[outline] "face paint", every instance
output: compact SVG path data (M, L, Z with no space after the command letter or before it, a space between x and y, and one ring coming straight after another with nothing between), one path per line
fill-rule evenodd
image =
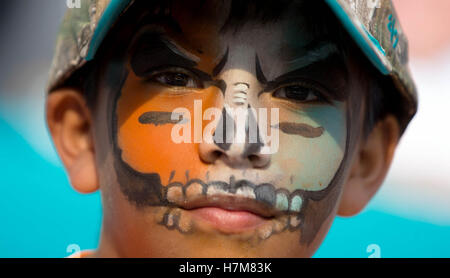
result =
M143 32L134 45L124 66L126 73L112 104L113 118L110 123L115 153L114 164L121 191L133 205L139 208L158 207L157 223L186 235L193 235L202 230L202 224L190 212L199 207L215 206L235 211L248 210L266 219L244 238L250 241L259 242L288 231L300 231L301 242L309 245L334 206L340 189L336 187L342 180L347 154L348 121L344 79L334 55L334 48L329 44L303 51L309 57L299 57L288 62L273 54L279 52L279 45L254 38L269 37L264 32L278 34L280 38L274 37L274 41L283 41L283 27L275 32L269 28L261 28L259 33L243 27L239 33L215 33L202 42L205 50L194 55L188 51L193 48L190 44L170 35L169 31L156 34ZM225 105L279 109L280 123L274 127L280 130L280 149L264 167L252 167L247 158L257 155L265 142L258 136L257 143L249 143L247 131L243 146L218 140L227 137L236 124L223 108ZM231 159L220 164L206 162L199 156L199 143L175 143L170 139L173 126L191 120L185 115L171 113L178 108L183 108L195 115L194 101L202 101L201 115L209 108L222 109L221 117L213 134L215 146L226 156L232 157L235 152L245 164L233 165ZM257 121L255 115L248 113L246 126ZM258 126L258 131L271 126ZM204 121L201 126L205 127L208 121ZM227 235L233 232L221 231Z
M283 122L275 126L287 134L293 134L302 136L306 138L314 138L319 137L323 134L324 130L323 127L318 127L316 128L311 126L307 124L299 123L295 123Z
M183 114L181 114L170 112L156 111L152 111L150 112L146 112L142 114L139 118L139 122L142 124L153 124L156 126L166 124L178 124L182 123L185 119L183 119ZM174 121L173 117L177 118Z
M234 84L233 85L234 92L233 97L233 103L238 105L242 105L246 103L247 101L247 96L249 88L249 84L243 82L239 82Z
M184 179L184 173L188 170L196 176L204 176L204 169L197 167L183 169L182 171L176 171L178 164L182 169L184 165L201 165L196 155L196 144L175 144L171 138L171 131L175 123L171 117L171 112L147 112L151 111L166 110L171 111L179 107L187 108L192 116L194 112L193 101L201 99L205 110L220 99L219 90L214 87L207 88L201 95L195 92L178 95L169 89L159 86L144 84L138 80L131 71L122 91L122 95L117 102L118 137L118 146L122 152L121 159L136 171L142 173L157 173L166 185L171 173L175 169L175 175L171 178L179 180Z
M286 63L291 65L296 68L303 68L313 64L319 61L321 61L329 57L334 54L338 54L339 52L336 46L329 42L320 42L310 48L313 48L307 52L306 55L287 61Z

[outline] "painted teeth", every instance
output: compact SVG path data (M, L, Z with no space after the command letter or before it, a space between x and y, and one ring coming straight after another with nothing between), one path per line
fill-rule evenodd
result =
M155 218L157 223L161 223L164 222L164 215L166 214L167 210L167 208L159 207L155 207Z
M288 196L283 192L278 192L276 196L276 208L281 211L287 211L289 207L289 203Z
M271 236L272 232L272 230L270 226L266 225L267 226L262 227L257 231L258 233L259 238L264 240L265 239L266 239Z
M178 229L182 232L186 233L190 232L192 228L192 224L189 218L190 217L188 217L182 213L181 213L178 219Z
M221 195L229 195L231 194L227 192L221 188L220 188L216 186L209 186L206 193L208 195L206 196Z
M289 220L289 224L291 228L295 228L299 227L300 223L301 225L301 220L299 216L300 215L290 215Z
M173 227L175 223L174 219L174 215L170 213L168 213L167 216L165 223L166 223L167 227Z
M303 201L300 195L296 195L292 197L290 204L290 211L295 212L300 212L300 211L302 204Z
M287 215L283 216L278 219L274 220L273 226L273 230L277 233L279 233L283 231L287 228L289 221L289 219Z
M242 186L236 190L236 195L243 197L254 199L256 198L253 188L252 188L248 186Z
M183 233L190 233L192 230L193 225L190 218L180 209L176 208L177 209L172 209L170 208L165 211L163 218L163 220L159 223L165 226L170 229L176 229Z
M265 203L270 206L274 206L275 204L275 191L273 186L269 184L264 184L255 188L254 192L255 192L256 199Z
M279 211L286 212L299 213L302 209L303 203L303 199L299 192L295 192L291 195L286 189L281 189L275 190L274 186L270 184L262 184L253 188L253 185L243 181L239 181L234 185L237 186L235 193L232 193L221 184L215 184L207 185L206 192L206 196L210 197L215 196L236 196L256 200L266 204L267 206L276 208ZM169 186L168 187L166 197L167 201L173 204L182 205L187 202L193 201L204 194L204 185L199 182L193 182L185 187L179 183L175 183Z
M169 187L167 191L167 200L172 203L178 204L182 204L184 201L184 197L182 187L181 185L174 185L170 187Z
M202 186L200 183L194 182L187 186L185 193L186 193L186 201L188 201L188 202L194 199L202 194L203 187Z

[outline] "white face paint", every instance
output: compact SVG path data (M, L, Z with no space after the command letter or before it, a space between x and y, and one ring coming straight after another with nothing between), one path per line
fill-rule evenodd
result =
M243 105L247 103L247 100L248 96L247 96L249 89L249 85L246 83L239 83L241 82L233 84L234 93L233 94L233 103L239 105Z

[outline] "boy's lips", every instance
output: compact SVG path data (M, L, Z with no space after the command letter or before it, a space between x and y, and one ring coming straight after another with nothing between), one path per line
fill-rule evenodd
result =
M190 211L195 218L200 219L207 222L216 229L226 233L236 233L255 228L259 226L267 220L251 212L243 210L242 211L230 210L223 209L219 207L201 207Z
M272 234L271 230L278 232L287 228L296 230L300 223L300 214L303 204L302 191L298 190L291 192L282 188L277 188L269 183L261 183L257 184L245 179L237 180L231 175L230 182L218 181L211 181L205 182L199 179L192 179L185 183L173 182L165 187L163 193L163 198L172 209L169 209L163 219L162 223L171 228L175 227L184 232L188 231L186 224L188 218L195 221L195 226L201 226L208 230L212 228L221 232L230 234L251 232L262 229L263 237ZM170 211L175 207L184 212L179 215L176 210Z
M226 233L237 233L251 230L272 219L282 214L286 214L286 212L279 211L253 199L234 196L213 195L215 196L203 196L179 206L187 211L196 219L207 222L211 226L216 229Z
M282 213L282 212L268 206L261 202L256 201L255 199L245 198L237 196L224 195L215 195L211 196L200 196L191 201L186 202L180 206L188 210L193 210L202 208L213 207L219 208L223 210L226 210L231 212L244 211L257 215L264 218L271 218Z

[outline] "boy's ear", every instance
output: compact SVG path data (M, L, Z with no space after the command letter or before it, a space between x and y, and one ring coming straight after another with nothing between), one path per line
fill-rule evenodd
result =
M356 155L351 168L349 178L344 186L341 200L338 211L338 214L342 216L351 216L360 212L368 203L375 194L382 184L390 167L399 138L400 134L400 130L398 122L393 115L389 115L377 123L366 140L362 141L357 148Z
M91 135L92 127L92 121L91 114L80 91L72 88L63 88L54 91L48 95L46 105L46 119L54 144L61 159L68 173L71 184L75 190L84 193L94 192L99 188L98 183L98 179L95 161L93 140Z

